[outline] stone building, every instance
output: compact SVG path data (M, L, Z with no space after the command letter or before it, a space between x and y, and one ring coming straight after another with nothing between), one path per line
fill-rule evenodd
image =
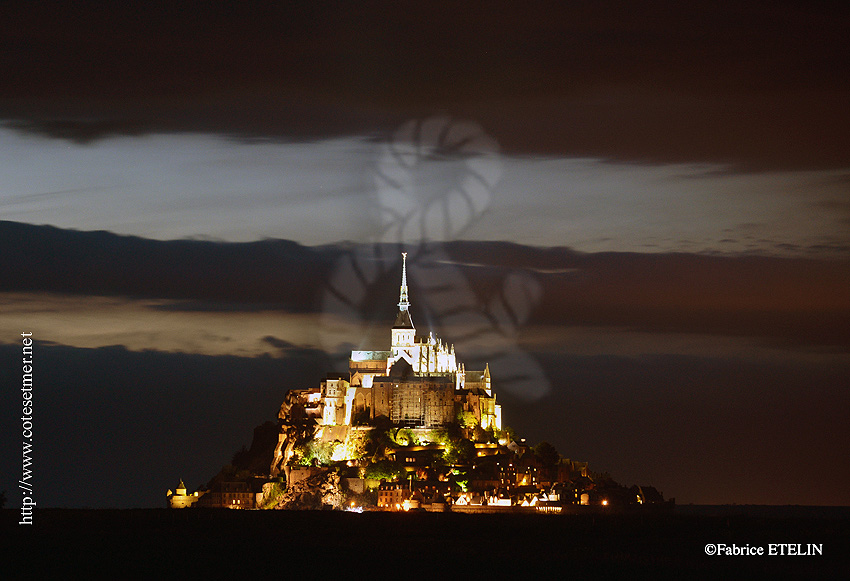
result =
M169 508L189 508L199 500L200 496L199 492L188 493L185 485L181 479L174 492L168 490L166 494Z
M406 253L402 253L403 262L398 309L389 337L389 350L355 350L350 353L348 374L328 374L319 387L289 391L279 413L282 429L270 470L271 475L279 474L292 456L295 444L306 436L305 430L311 430L314 438L326 444L334 444L333 461L344 460L350 457L347 447L353 427L365 425L382 416L388 418L396 426L425 431L441 428L457 420L461 411L483 429L501 429L501 408L492 389L489 367L478 371L469 371L458 359L453 346L430 333L426 336L418 335L411 316L407 282Z
M454 347L430 333L426 336L418 336L409 309L406 269L406 254L403 254L403 264L398 311L391 333L389 350L375 351L352 351L349 361L349 377L345 402L344 424L350 424L353 418L366 416L370 419L384 415L398 426L429 429L438 428L456 420L457 411L467 411L474 414L476 423L485 429L491 427L501 430L501 408L492 392L489 366L482 371L467 371L457 358ZM337 409L340 400L325 397L326 405ZM334 419L339 426L339 413L322 415L324 419Z
M254 482L236 481L222 481L214 484L211 489L203 494L195 506L206 508L251 509L256 508L256 499L259 491L255 489L257 486Z

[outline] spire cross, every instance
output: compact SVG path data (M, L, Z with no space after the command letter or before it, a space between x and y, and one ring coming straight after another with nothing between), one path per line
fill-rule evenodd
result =
M407 282L406 271L406 261L407 253L403 251L402 255L403 259L403 265L402 280L400 294L400 301L398 305L401 310L408 310L409 305L408 296Z

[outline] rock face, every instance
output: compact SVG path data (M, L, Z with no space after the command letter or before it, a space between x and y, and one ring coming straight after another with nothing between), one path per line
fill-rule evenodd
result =
M278 415L280 422L280 430L269 471L272 477L278 476L282 472L283 468L292 456L295 445L311 438L315 435L317 425L315 418L318 406L314 403L309 401L310 390L288 390Z
M323 472L298 482L286 488L278 498L275 509L290 510L321 510L326 508L341 509L344 503L344 496L341 486L341 480L338 474L334 472Z

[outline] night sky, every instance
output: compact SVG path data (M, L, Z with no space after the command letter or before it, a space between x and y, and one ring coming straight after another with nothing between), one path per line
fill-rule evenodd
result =
M416 329L452 341L469 369L489 363L506 422L532 443L547 439L566 456L628 484L652 484L680 503L847 505L850 449L850 49L846 36L850 13L838 2L698 2L463 3L360 2L356 8L321 2L244 5L139 2L103 10L47 1L6 6L0 36L0 370L3 380L2 482L11 506L18 506L20 332L34 333L35 496L39 506L160 507L181 477L191 489L209 480L263 421L274 420L286 389L316 386L326 371L344 371L346 349L386 349L396 308L401 250L410 252L410 297Z

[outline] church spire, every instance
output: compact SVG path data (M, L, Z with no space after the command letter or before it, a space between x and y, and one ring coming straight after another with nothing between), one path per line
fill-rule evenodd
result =
M409 305L408 296L407 280L406 271L406 261L407 253L403 251L402 255L403 259L403 263L402 280L400 290L400 301L398 304L399 308L404 311L408 310Z
M403 265L402 278L400 290L400 299L398 304L399 310L393 329L413 329L414 327L410 316L409 309L410 304L408 298L408 293L406 269L406 261L407 253L402 253L403 261Z

